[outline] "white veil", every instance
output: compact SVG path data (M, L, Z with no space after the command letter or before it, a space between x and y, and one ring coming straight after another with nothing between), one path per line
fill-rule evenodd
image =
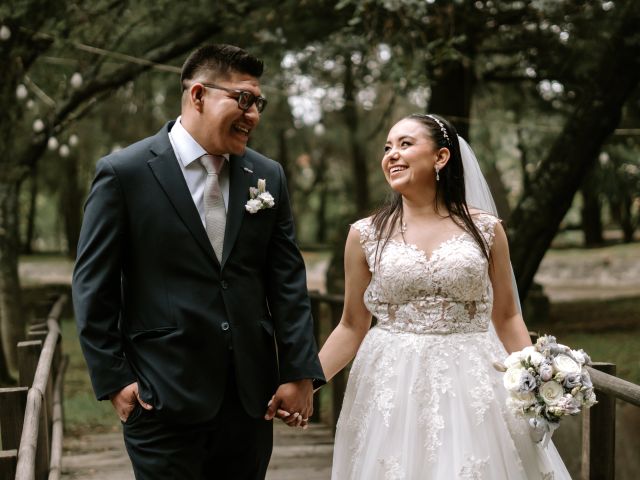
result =
M465 190L467 205L487 212L497 216L497 209L488 185L480 168L477 158L469 145L462 137L458 136L464 172ZM543 447L546 447L555 429L548 424L536 424L530 420L528 424L532 427L530 431L531 438L536 442L542 442ZM518 311L522 313L517 286L512 266L511 272L514 296ZM502 343L498 337L492 322L490 322L489 331L496 341L502 346Z
M492 214L498 217L498 212L489 187L480 168L479 163L473 151L467 142L460 135L458 138L464 173L465 191L467 205L487 212ZM511 272L515 301L519 312L522 313L517 286L512 267Z

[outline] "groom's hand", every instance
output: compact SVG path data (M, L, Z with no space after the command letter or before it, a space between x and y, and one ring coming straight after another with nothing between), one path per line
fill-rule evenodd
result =
M141 400L138 394L138 385L137 382L130 384L109 397L113 406L121 421L126 422L126 421L138 402L144 409L149 410L153 409L153 406Z
M277 416L283 420L288 426L305 426L313 412L313 391L311 379L304 379L297 381L291 382L280 385L269 404L265 417L266 420L270 420Z

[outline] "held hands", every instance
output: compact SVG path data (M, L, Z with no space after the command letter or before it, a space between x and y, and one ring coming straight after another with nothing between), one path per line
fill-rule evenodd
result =
M152 410L153 406L141 400L138 394L138 386L137 381L125 387L116 393L110 396L111 402L119 417L122 422L126 422L129 416L135 407L136 403L139 403L145 410Z
M265 415L265 420L271 420L275 417L282 419L287 425L293 427L298 426L307 429L308 421L313 412L313 394L312 381L309 379L302 380L286 383L279 386L269 403L267 411Z

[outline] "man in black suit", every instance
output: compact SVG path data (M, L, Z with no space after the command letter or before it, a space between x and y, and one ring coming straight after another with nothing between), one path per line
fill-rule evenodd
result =
M138 479L264 479L272 448L272 416L279 408L289 425L303 425L312 411L312 380L324 382L313 333L304 264L296 243L285 178L280 165L245 146L266 104L259 87L263 63L237 46L208 44L192 53L184 64L181 77L183 93L180 118L167 124L155 135L100 159L86 205L73 280L73 297L79 335L97 399L110 399L123 423L125 443Z

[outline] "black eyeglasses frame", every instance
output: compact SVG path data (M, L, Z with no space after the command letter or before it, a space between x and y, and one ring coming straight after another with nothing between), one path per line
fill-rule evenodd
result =
M216 84L200 82L204 87L221 90L237 95L236 99L239 108L245 112L249 110L254 103L259 113L263 112L267 104L267 99L261 96L257 96L248 91L236 89L231 89L217 85Z

